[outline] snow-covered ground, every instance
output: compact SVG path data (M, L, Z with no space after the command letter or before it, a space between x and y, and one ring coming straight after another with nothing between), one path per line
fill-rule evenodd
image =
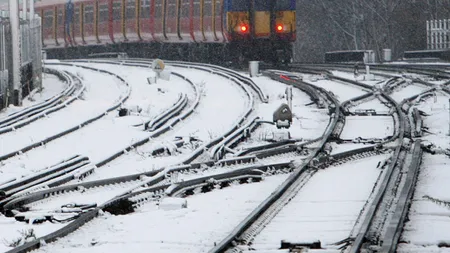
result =
M4 109L0 111L0 119L10 114L28 107L44 101L54 96L59 94L66 88L68 84L63 82L56 76L51 74L47 74L43 73L43 81L44 85L42 90L35 89L30 95L24 98L22 102L22 106L9 105L9 107Z
M159 209L155 203L147 203L133 214L118 216L105 213L70 235L41 248L38 252L121 252L126 251L175 252L206 252L222 239L263 200L286 179L287 175L269 176L263 182L234 186L188 197L188 209L166 211ZM329 244L349 237L361 209L366 202L380 173L377 164L389 158L388 153L318 171L297 195L263 231L256 239L253 246L258 249L278 249L281 240L306 241L321 240L323 247L334 248ZM88 156L94 164L138 140L147 138L152 134L132 125L151 119L174 104L180 93L188 95L188 107L192 105L195 95L193 87L182 79L172 76L170 81L158 80L157 84L148 85L146 78L154 74L149 69L102 64L82 64L115 72L130 84L131 92L125 106L137 105L144 109L141 116L117 117L117 111L112 112L95 122L64 137L28 152L3 161L0 168L0 180L25 175L77 154ZM186 145L173 153L152 157L149 152L162 145L170 146L175 137L196 137L203 144L227 131L242 115L250 102L243 89L230 80L207 72L168 66L170 70L183 74L194 82L201 92L200 104L193 114L165 134L101 167L87 181L143 172L178 163L186 158L197 144ZM82 98L60 111L16 131L0 136L0 153L4 154L58 131L63 130L105 110L128 91L126 86L114 77L76 67L59 67L80 74L88 86ZM450 242L446 232L450 227L446 219L450 213L447 208L439 206L421 198L426 195L444 200L450 200L444 184L450 175L446 173L447 155L425 155L410 218L402 238L411 244L400 246L400 252L445 252L435 246L440 242ZM308 140L320 137L329 123L329 116L327 110L317 108L306 94L294 88L293 123L289 130L278 130L272 124L264 124L256 130L249 142L240 145L237 149L265 143L265 135L289 131L293 138ZM449 147L448 126L448 97L440 93L435 100L429 99L418 108L430 115L423 118L431 134L426 134L422 139L435 143L442 151ZM33 211L46 211L58 209L69 202L102 202L134 186L135 182L60 195L29 205ZM345 139L364 138L384 138L392 134L394 129L392 116L356 116L347 118L341 137ZM269 95L269 102L263 105L255 96L255 110L252 116L257 116L266 121L272 121L272 113L286 100L284 94L287 86L263 77L254 77L254 81ZM0 240L7 242L0 246L0 251L8 250L8 243L20 237L20 230L33 228L39 237L65 225L46 222L39 225L20 223L0 215ZM331 91L342 102L367 93L367 90L303 74L305 81ZM66 86L52 76L46 75L43 93L33 95L37 102L61 92ZM412 85L393 93L393 97L398 101L425 91L426 87ZM350 111L373 108L378 112L388 112L389 108L376 99L351 107ZM195 177L215 174L242 167L241 166L208 169L196 175L181 175L179 180L188 180ZM348 72L337 71L333 74L372 85L380 84L387 80L377 76L375 81L367 81ZM257 161L261 163L285 161L301 158L293 152ZM331 144L334 153L360 148L363 144ZM11 107L0 115L5 116L18 108Z
M214 242L218 242L223 238L263 200L285 180L287 175L270 176L258 183L237 185L203 194L197 194L187 198L188 207L184 209L167 211L159 209L154 203L147 204L134 213L129 215L116 216L107 214L96 218L72 234L59 240L57 243L45 246L35 252L67 252L76 253L87 252L91 253L110 252L156 252L160 253L171 252L190 252L195 253L206 252L214 246Z
M416 188L412 205L408 216L409 220L405 225L402 237L402 241L408 242L399 244L399 248L398 252L406 253L413 252L450 252L450 249L438 248L437 245L441 243L450 243L450 237L450 210L448 206L439 205L423 197L426 196L446 201L450 201L450 188L448 183L450 179L450 173L448 173L449 159L446 155L436 155L424 154L422 164Z
M370 138L384 138L388 136L392 136L394 132L394 121L392 117L388 116L347 116L344 128L341 134L341 139L354 139L359 137L367 139Z
M429 88L421 86L415 85L409 85L404 88L394 91L390 96L399 103L403 100L419 94L429 89Z
M249 101L243 89L235 83L225 78L207 72L174 67L171 69L185 76L193 81L198 86L201 93L200 103L192 115L176 126L170 131L129 153L98 169L88 180L94 180L105 178L149 171L170 165L177 164L184 160L196 147L195 145L186 145L178 150L180 153L173 154L172 156L162 156L152 157L151 152L156 148L162 146L170 146L173 141L177 137L193 137L199 139L204 144L213 139L224 134L227 131L240 119L248 106Z
M350 85L345 83L341 83L336 81L323 79L319 78L317 80L317 76L305 76L304 80L313 85L323 88L328 91L333 93L338 100L341 103L350 99L366 94L368 91L354 85Z
M367 200L380 173L380 170L376 168L379 161L387 158L387 155L380 155L365 159L352 162L318 171L299 192L264 229L254 240L252 247L258 250L279 248L280 241L283 240L294 242L311 242L320 240L323 247L334 247L328 244L335 243L348 237L357 219L360 212Z
M425 196L444 201L450 201L449 185L450 175L448 170L449 166L449 156L442 154L433 155L424 153L416 187L409 215L409 221L405 223L404 231L401 240L407 243L400 243L398 252L404 253L433 252L450 252L450 248L446 247L438 247L438 244L449 245L450 241L450 210L448 206L437 204L423 197ZM450 148L449 125L449 113L448 96L438 93L437 96L429 98L418 106L418 109L426 113L428 116L423 117L425 127L428 127L431 133L427 134L422 138L426 144L433 143L436 147L439 154Z
M310 139L319 138L323 133L328 124L329 120L328 111L325 109L318 109L315 104L309 105L311 101L310 97L306 94L298 89L293 88L293 98L292 103L293 121L291 127L287 130L277 130L275 126L271 125L264 125L258 128L253 135L254 136L253 141L258 142L262 141L274 133L289 131L291 137L297 139ZM265 104L259 104L256 110L257 114L262 120L272 122L273 120L273 114L278 107L283 103L287 103L286 98L285 91L288 86L282 83L274 81L267 77L256 77L252 79L258 84L269 97L269 102ZM244 145L252 144L251 141Z
M72 133L26 153L1 162L3 166L0 170L4 175L9 177L21 175L44 168L59 161L77 154L88 156L92 162L96 163L129 145L140 138L144 138L147 134L136 128L130 127L129 123L123 123L123 118L117 118L117 112L113 111L104 117ZM61 67L61 69L67 69L78 72L83 76L87 86L87 90L84 94L82 99L76 101L68 107L30 125L12 132L0 136L0 151L4 154L17 150L26 145L36 142L45 137L78 125L90 118L103 113L126 94L127 88L121 81L114 77L89 70L70 67ZM164 96L169 102L159 104L155 103L154 107L169 107L175 100L179 90L188 85L183 82L176 87L178 81L169 87L175 91L171 94L159 94L156 87L150 87L148 93L152 92L157 96ZM166 89L165 83L161 81L159 85ZM136 88L137 93L143 91ZM131 85L138 86L139 82Z

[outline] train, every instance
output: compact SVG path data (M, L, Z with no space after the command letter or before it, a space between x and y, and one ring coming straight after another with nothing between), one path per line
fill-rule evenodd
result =
M89 54L115 51L126 52L130 57L159 58L174 60L217 62L242 62L253 60L275 63L286 63L292 60L292 46L296 39L296 0L291 0L43 0L35 3L36 12L42 17L42 44L49 58L81 58Z

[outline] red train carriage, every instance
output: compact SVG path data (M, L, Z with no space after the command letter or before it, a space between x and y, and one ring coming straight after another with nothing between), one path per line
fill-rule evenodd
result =
M139 56L148 51L139 49L149 49L153 44L172 49L170 53L177 52L174 48L184 51L193 48L205 48L209 50L206 55L219 57L218 52L225 58L235 54L249 58L259 58L268 52L280 50L291 51L291 42L295 40L295 0L138 0L43 0L36 3L36 8L43 18L43 46L50 50L61 48L70 49L75 46L78 53L82 51L81 46L96 46L103 45L103 47L87 48L85 52L92 51L110 50L115 48L138 50ZM171 58L166 55L158 55L164 58Z

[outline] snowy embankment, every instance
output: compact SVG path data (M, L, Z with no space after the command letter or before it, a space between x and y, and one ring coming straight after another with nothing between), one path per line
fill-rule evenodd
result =
M148 204L141 208L136 213L120 216L106 214L90 222L69 236L62 238L56 243L48 244L35 252L64 252L69 251L74 253L119 252L135 250L139 251L164 253L179 251L197 253L206 252L214 246L214 242L218 242L228 233L280 184L288 175L271 176L261 182L243 185L235 185L221 190L217 190L204 194L197 194L187 198L188 207L184 209L167 211L161 210L154 204Z
M426 145L432 142L435 146L433 149L439 154L433 155L425 153L423 157L411 207L408 215L409 219L405 224L401 240L407 243L400 243L397 251L403 253L418 252L450 252L450 248L446 248L450 243L450 218L450 210L448 206L435 203L424 196L446 202L450 201L450 189L448 183L450 179L449 164L449 157L445 154L450 147L450 137L448 136L449 126L447 122L450 120L448 114L448 96L437 92L437 97L431 97L419 105L418 109L426 113L428 115L423 117L424 122L424 126L428 127L428 131L422 139ZM440 245L446 246L443 248L437 247Z
M198 86L201 93L200 103L192 115L182 122L177 125L170 131L152 140L147 144L139 147L123 156L98 169L98 171L86 180L95 180L103 178L133 174L156 169L166 166L180 163L184 160L198 147L207 143L218 136L222 135L231 128L242 116L248 106L248 98L243 89L229 79L208 72L196 70L172 67L173 70L185 76L194 82ZM155 149L163 145L171 147L173 141L178 137L184 138L187 142L183 147L179 148L169 156L165 155L152 157L151 152Z

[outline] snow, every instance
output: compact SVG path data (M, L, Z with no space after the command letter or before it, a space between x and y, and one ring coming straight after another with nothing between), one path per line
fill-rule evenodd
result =
M103 118L88 125L66 136L46 144L44 148L35 149L26 153L4 161L0 170L6 177L18 176L26 174L33 169L43 168L58 161L76 154L85 155L95 164L139 140L147 137L149 134L125 124L123 118L117 118L117 112L112 112ZM0 141L2 154L8 153L28 144L44 138L55 132L59 132L81 123L89 118L105 112L107 108L113 105L123 94L124 84L111 76L79 68L75 68L77 72L83 75L88 87L83 100L78 100L63 110L50 115L45 119L39 120L31 125L0 136ZM147 88L147 94L152 94L155 100L149 100L148 104L152 106L157 113L166 107L170 107L175 100L179 91L185 89L188 84L184 82L174 82L169 86L162 81L157 85L150 87L142 81L141 83L134 82L132 91L138 92L136 96L140 99L140 92ZM159 87L175 91L163 94L156 91ZM169 102L158 103L164 99ZM146 86L139 90L138 86ZM113 135L115 141L110 141ZM72 66L67 69L74 69Z
M281 240L292 241L312 242L318 240L322 241L322 247L327 248L327 245L340 241L348 237L362 208L367 200L378 177L380 170L376 168L378 162L388 157L387 155L379 155L367 159L350 162L339 166L333 167L318 171L289 203L279 213L254 240L252 247L258 250L274 249L278 248Z
M341 103L355 97L357 97L365 94L369 91L363 89L359 87L341 83L332 80L318 79L317 81L311 80L309 83L316 86L323 88L328 91L332 92L335 96ZM303 80L308 81L308 78Z
M375 74L375 75L373 80L367 79L366 70L362 65L359 69L359 73L356 77L353 72L347 71L349 72L343 71L331 71L331 73L335 76L345 78L349 80L352 80L372 86L375 86L380 84L385 78L376 75L376 72L374 72L370 71L371 74Z
M341 139L354 139L359 137L366 138L384 138L388 136L392 136L395 130L393 117L388 116L347 116L344 128L341 134ZM357 129L357 131L354 130Z
M328 110L324 109L318 109L316 105L306 105L312 102L311 101L310 97L306 94L298 89L293 88L293 96L292 105L293 121L291 126L288 130L294 139L299 138L312 139L320 137L323 133L329 122ZM266 104L260 104L256 110L257 111L257 115L261 117L261 120L273 122L273 113L282 103L286 103L285 90L288 86L282 83L274 81L267 77L256 77L252 79L258 84L269 97L269 102ZM255 131L254 136L260 138L271 132L278 132L275 126L263 125Z
M32 91L30 95L24 98L22 102L22 106L9 105L9 107L1 111L0 112L0 119L10 114L26 108L42 102L52 97L60 94L68 85L60 80L57 76L51 74L47 74L43 73L43 89L40 91L36 89Z
M142 207L136 212L129 215L117 216L106 214L93 220L70 235L60 239L58 243L46 245L35 252L64 252L77 253L88 252L92 253L99 252L140 252L144 249L149 252L167 253L180 251L197 253L206 252L214 246L214 242L218 242L244 218L282 182L286 179L288 175L279 175L266 178L262 182L242 185L237 185L203 194L197 194L187 198L188 208L169 211L159 209L155 204L149 203Z
M448 182L450 179L450 173L448 173L449 161L449 157L441 153L450 147L450 137L448 136L449 126L449 120L448 97L438 92L437 96L429 98L418 106L417 108L430 116L422 117L424 121L424 126L428 127L431 133L425 135L422 139L427 143L434 143L439 154L433 155L424 152L409 216L409 221L405 223L405 228L401 238L407 243L399 244L398 252L450 252L450 248L437 248L438 243L446 243L450 242L450 237L448 232L450 228L450 209L445 206L438 205L422 197L427 196L448 202L450 199L450 190Z
M175 252L206 252L222 239L265 198L286 179L287 175L265 177L262 182L234 186L202 194L197 194L181 200L188 203L187 208L175 210L164 210L154 203L147 203L132 214L121 216L103 214L71 234L37 250L41 252L120 252L124 251ZM311 241L319 239L326 249L310 252L337 252L332 243L346 238L351 234L357 218L367 200L380 173L377 162L387 160L390 154L383 154L318 171L297 195L263 231L255 240L254 247L260 250L277 250L282 239L294 241ZM183 79L171 75L171 81L158 80L156 84L148 84L147 77L154 75L149 69L103 64L79 64L107 70L120 75L130 84L131 94L124 107L140 106L143 114L118 118L116 111L66 136L30 151L3 161L0 170L2 181L41 170L61 160L77 154L88 156L94 165L136 141L149 138L152 134L132 125L150 120L174 104L180 93L188 96L188 108L193 105L195 95L193 87ZM144 172L179 163L187 157L194 149L229 130L242 116L250 102L243 89L228 79L203 71L167 66L168 70L180 73L192 80L201 92L200 104L191 115L168 132L133 150L100 168L85 180L94 180ZM0 155L74 126L95 115L102 113L130 91L123 83L111 76L77 67L51 66L80 74L88 88L81 98L65 108L18 130L0 136ZM410 216L403 238L410 245L401 245L399 252L445 252L436 247L437 243L450 240L445 232L449 230L449 210L423 199L423 194L449 201L447 162L446 155L425 155ZM320 137L329 123L328 110L317 108L306 94L293 88L293 123L290 129L277 130L274 125L264 124L257 129L249 141L240 145L237 149L266 143L265 135L290 132L293 139L310 140ZM140 181L67 193L28 205L32 211L46 213L61 209L61 205L73 202L84 203L101 203L135 187ZM421 139L435 144L442 154L448 146L448 96L438 93L435 103L432 97L417 107L430 115L424 118L424 124L431 131ZM384 138L393 134L394 124L391 116L348 116L341 137L345 139L364 138ZM255 98L255 109L249 118L259 116L262 120L271 122L274 110L286 101L284 94L287 86L262 76L252 78L269 96L269 102L264 104ZM10 241L19 237L18 229L34 228L38 236L45 235L65 225L46 222L39 225L20 223L0 215L0 238ZM331 91L342 102L367 93L364 89L304 74L304 81ZM24 104L31 105L61 92L67 86L50 75L45 75L43 92L34 95L35 102L24 100ZM200 143L190 143L169 153L151 157L150 152L161 146L171 146L176 137L196 137ZM176 180L184 180L231 171L247 165L212 167L195 174L180 174ZM411 85L393 93L393 97L398 101L425 91L427 87ZM351 110L374 109L378 112L388 112L389 108L376 99L354 106ZM301 158L295 152L262 159L256 163L283 162ZM332 144L333 154L366 146L362 144ZM384 81L378 78L374 81L364 81L360 75L357 80L373 86ZM352 73L334 71L336 75L356 80ZM10 107L0 115L4 116L20 108ZM8 246L0 244L0 250L8 250Z
M177 210L188 207L188 203L186 199L187 198L181 198L165 197L159 204L159 209L166 211Z
M349 111L354 112L357 110L361 110L372 109L376 110L377 113L385 113L390 111L390 108L384 104L378 99L374 98L369 101L353 106L349 108Z
M399 103L403 100L419 94L429 89L425 87L416 85L409 85L399 90L394 91L390 96Z
M196 148L195 144L186 146L178 150L181 154L166 156L150 157L150 153L157 147L170 143L177 137L195 137L205 143L217 137L222 135L232 127L242 116L245 110L248 106L248 99L240 86L225 78L212 74L208 72L172 67L172 70L177 72L192 80L195 84L199 86L201 93L200 103L192 115L176 126L170 131L129 153L127 155L117 159L103 167L98 169L88 180L95 180L110 177L128 175L156 169L170 165L177 164L184 160L190 154L185 154Z
M436 246L441 242L450 242L450 234L443 231L449 231L450 227L450 211L448 207L438 205L430 201L423 198L425 195L446 201L450 201L450 188L448 183L450 179L450 175L448 172L449 161L447 156L443 155L437 155L433 156L426 153L423 157L423 164L419 176L409 216L410 221L405 223L405 230L403 233L402 238L407 241L409 245L404 245L400 244L400 248L399 252L413 252L409 249L419 248L431 253L432 249L437 250ZM443 251L434 251L437 252L445 252Z

